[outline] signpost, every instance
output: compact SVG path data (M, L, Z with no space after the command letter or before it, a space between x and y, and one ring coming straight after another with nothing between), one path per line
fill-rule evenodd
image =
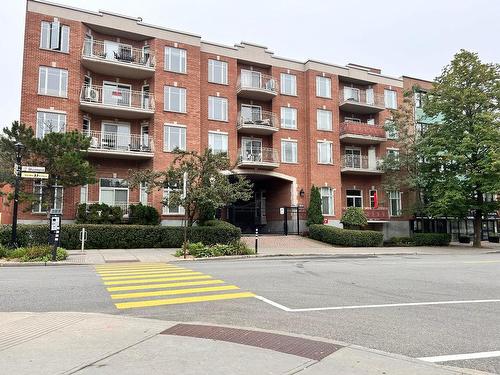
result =
M45 172L45 167L29 166L22 166L21 169L22 172L41 172L41 173Z

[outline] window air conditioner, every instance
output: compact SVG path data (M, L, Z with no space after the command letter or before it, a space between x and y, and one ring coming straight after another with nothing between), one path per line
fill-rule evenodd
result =
M99 99L99 91L91 87L86 87L85 90L85 99L89 101L97 102Z

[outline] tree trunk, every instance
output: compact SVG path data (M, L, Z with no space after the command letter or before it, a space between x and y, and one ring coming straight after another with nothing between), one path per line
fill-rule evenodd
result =
M480 248L481 247L482 227L482 211L480 210L476 210L474 214L474 237L473 246L476 247Z

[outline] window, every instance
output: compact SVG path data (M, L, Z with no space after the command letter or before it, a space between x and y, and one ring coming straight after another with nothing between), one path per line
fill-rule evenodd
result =
M352 101L359 102L360 100L360 90L357 88L345 86L343 92L344 97L344 101Z
M227 62L210 59L208 61L208 81L213 83L224 84L228 84L228 64Z
M318 130L322 130L331 131L332 129L332 111L327 110L317 109L317 128Z
M64 114L53 112L37 112L37 123L36 134L37 138L43 138L45 134L52 132L64 132L66 123L66 114Z
M241 121L246 124L257 123L255 122L261 123L263 115L262 111L262 107L254 105L242 104L241 107L240 118L241 116Z
M416 132L418 136L424 136L428 128L428 124L422 123L416 123Z
M185 113L186 111L186 89L172 86L165 86L164 91L164 111L178 112Z
M87 203L88 201L88 184L87 184L80 186L80 203Z
M281 126L282 128L293 129L297 129L297 109L295 108L285 107L281 107Z
M423 103L425 95L425 93L423 92L416 91L414 94L415 103L415 107L417 108L421 108L423 107Z
M186 50L172 47L165 47L165 70L178 73L186 73Z
M51 197L49 197L49 192L44 180L35 180L33 184L34 204L33 202L32 209L32 213L46 213L47 209L48 201ZM58 185L53 186L53 203L51 209L58 210L62 213L63 195L63 187Z
M384 97L385 107L391 109L397 109L397 95L396 91L386 89L385 91L384 89Z
M369 191L370 203L370 208L376 209L377 207L378 209L378 194L376 190L371 190Z
M82 126L82 131L84 135L89 136L90 136L91 132L90 127L90 119L87 117L83 117Z
M393 216L400 216L402 207L401 204L401 192L397 191L393 191L389 192L390 211L390 215Z
M68 75L68 70L41 66L39 69L39 80L38 93L43 95L47 95L63 97L67 97Z
M318 76L316 78L316 96L321 97L327 98L331 98L331 79L326 77Z
M100 178L99 185L99 191L100 203L104 203L110 206L114 206L119 207L126 213L128 209L128 201L129 193L128 184L126 180L117 178Z
M142 205L147 205L148 203L148 187L146 182L142 182L140 183L139 200Z
M227 121L228 119L228 102L227 98L223 98L219 97L209 96L208 99L208 117L210 120Z
M399 150L397 149L387 149L387 155L391 158L396 161L398 161L399 157Z
M226 133L214 132L209 132L208 137L208 141L209 147L212 151L214 153L227 153L228 151L228 136Z
M318 141L317 143L318 155L318 163L321 164L332 164L332 142L324 141Z
M384 127L386 131L386 137L390 140L394 140L398 139L398 131L395 124L393 120L385 120Z
M321 199L322 213L324 215L334 215L334 202L333 189L329 187L321 187L320 190Z
M69 34L70 30L68 26L62 25L57 21L52 22L42 21L41 24L41 31L40 48L63 52L69 52Z
M296 75L289 74L281 73L281 94L290 95L297 95Z
M289 140L281 140L281 158L282 162L287 163L297 163L298 158L297 153L297 141Z
M184 127L172 125L164 125L164 151L170 152L178 148L181 150L186 150L186 128Z
M362 198L362 194L361 190L346 190L346 206L349 207L357 207L361 208L363 207Z
M180 191L177 189L173 189L167 188L163 190L163 203L162 214L165 215L183 215L184 213L184 209L182 206L173 204L170 203L170 194L174 191Z
M343 166L347 168L361 168L362 166L362 162L361 149L359 148L345 148L344 153L344 164Z

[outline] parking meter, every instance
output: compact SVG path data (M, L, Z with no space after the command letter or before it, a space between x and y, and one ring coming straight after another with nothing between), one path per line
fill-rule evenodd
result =
M51 210L50 214L49 223L49 228L50 232L49 237L49 241L52 246L52 261L56 261L57 252L57 248L60 242L61 220L61 216L60 212L55 210Z

